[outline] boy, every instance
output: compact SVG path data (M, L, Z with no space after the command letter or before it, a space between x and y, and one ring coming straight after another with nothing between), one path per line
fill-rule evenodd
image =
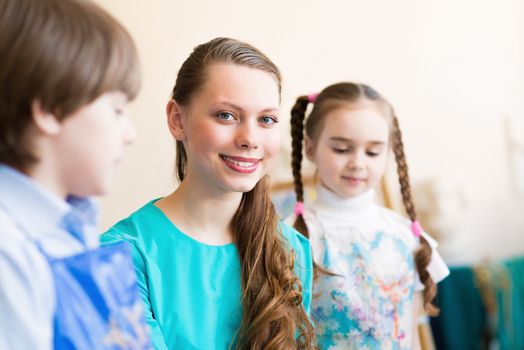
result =
M133 41L125 29L106 12L91 2L78 0L0 0L0 349L49 349L58 346L56 328L63 321L58 314L59 307L70 313L79 312L68 307L57 285L57 276L49 261L73 256L98 246L99 237L96 228L96 209L88 196L105 194L108 189L114 167L122 158L124 146L132 142L135 133L126 111L128 101L134 98L140 85L137 53ZM112 336L102 339L106 345L122 344L122 337Z

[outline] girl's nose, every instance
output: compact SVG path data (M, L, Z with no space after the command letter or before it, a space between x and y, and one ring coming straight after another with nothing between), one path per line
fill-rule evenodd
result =
M244 149L254 149L258 148L259 142L258 132L256 126L246 122L238 126L237 131L235 143L236 143L237 147Z

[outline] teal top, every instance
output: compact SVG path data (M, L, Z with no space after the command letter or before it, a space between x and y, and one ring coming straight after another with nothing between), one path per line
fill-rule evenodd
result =
M232 344L240 325L242 315L240 271L239 256L235 244L218 246L208 245L193 239L179 230L152 201L127 218L117 223L102 236L102 243L106 244L124 240L130 243L139 286L146 308L146 316L152 332L151 337L155 349L228 349ZM302 284L303 290L303 306L309 315L312 281L312 260L309 241L292 228L283 223L279 223L282 233L290 249L295 252L295 271Z

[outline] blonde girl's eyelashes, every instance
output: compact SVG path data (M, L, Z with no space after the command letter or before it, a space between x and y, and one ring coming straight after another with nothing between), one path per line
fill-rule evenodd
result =
M342 147L338 146L335 146L331 147L334 152L339 154L350 153L354 151L354 147L352 146ZM370 157L375 157L379 156L382 152L383 151L377 150L366 150L366 155Z
M384 150L383 147L379 146L380 147L375 147L366 150L366 155L370 157L376 157L382 154Z
M264 115L259 118L259 122L265 126L271 126L279 122L278 118L274 116L270 115Z
M339 154L345 153L349 153L353 151L353 147L332 147L332 150L336 153L341 153Z

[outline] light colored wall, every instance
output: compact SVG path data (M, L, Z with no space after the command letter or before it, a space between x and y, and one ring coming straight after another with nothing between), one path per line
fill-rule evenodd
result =
M415 184L434 177L445 188L457 189L465 198L466 204L443 219L453 224L446 253L449 262L475 262L487 257L498 258L524 253L524 197L515 196L503 118L524 119L524 23L518 19L524 17L524 6L518 0L480 1L418 1L412 0L390 1L367 0L287 1L267 0L263 1L99 0L100 4L123 22L137 41L143 65L144 81L140 95L130 108L140 137L128 150L127 158L117 172L113 193L101 200L103 212L102 225L105 229L149 200L169 193L176 185L174 178L174 144L166 127L164 108L179 67L195 45L217 36L230 36L250 42L268 54L282 70L285 79L283 95L284 137L281 166L275 170L274 178L279 181L290 180L289 157L288 112L296 96L317 91L329 84L344 80L362 81L372 85L390 100L395 107L403 130L411 176Z

